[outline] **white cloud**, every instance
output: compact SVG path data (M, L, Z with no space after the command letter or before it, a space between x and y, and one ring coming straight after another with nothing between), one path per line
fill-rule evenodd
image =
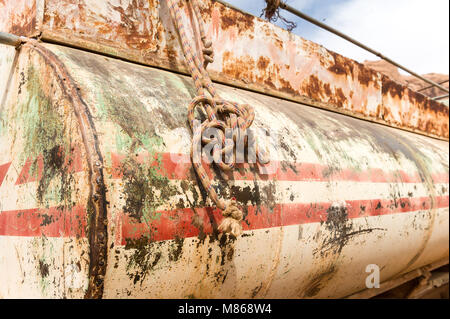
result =
M291 7L295 8L300 11L305 9L309 7L314 4L317 0L290 0L292 1L287 1L287 5L288 3Z
M328 25L332 26L407 67L421 74L433 72L449 74L449 0L443 0L351 0L344 3L337 4L331 9L326 21ZM365 60L375 60L375 56L324 30L318 30L311 34L307 38L343 55L352 58L361 62Z

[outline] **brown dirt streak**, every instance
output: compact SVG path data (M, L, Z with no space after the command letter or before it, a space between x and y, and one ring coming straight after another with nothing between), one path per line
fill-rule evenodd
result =
M89 277L89 283L85 298L93 298L98 299L102 297L104 286L104 278L106 271L107 249L107 220L106 195L103 174L103 158L99 148L96 130L88 107L81 97L78 88L62 62L56 55L36 41L31 40L24 45L37 52L54 71L64 93L72 104L74 112L79 122L82 138L86 149L87 161L89 166L90 192L88 203L92 210L89 232L90 254Z

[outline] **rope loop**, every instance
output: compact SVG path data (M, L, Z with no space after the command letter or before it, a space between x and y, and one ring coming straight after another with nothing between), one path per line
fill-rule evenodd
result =
M206 70L207 65L214 62L213 55L212 42L207 39L204 27L201 18L201 14L196 0L189 0L198 23L199 36L192 27L196 41L203 44L202 55L194 52L192 41L188 38L178 2L183 0L167 0L173 22L179 34L184 54L198 95L188 104L188 119L193 135L191 150L191 159L195 170L203 186L207 191L210 198L222 212L224 218L218 228L219 231L238 237L242 234L241 222L243 218L243 214L234 200L227 203L219 197L204 167L202 149L206 144L212 148L212 160L224 172L234 170L237 155L243 156L235 145L243 145L246 149L248 145L248 139L246 130L252 125L255 115L253 108L247 104L238 104L223 100L218 94ZM197 122L194 113L198 109L206 115L206 119ZM255 144L258 156L259 154L259 147Z

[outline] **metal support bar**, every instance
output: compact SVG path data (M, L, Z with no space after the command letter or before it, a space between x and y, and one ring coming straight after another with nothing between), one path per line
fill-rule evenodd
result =
M432 98L434 100L440 100L446 98L450 97L449 96L449 94L444 94L446 95L443 95Z
M431 85L429 86L428 86L421 88L415 91L418 92L429 89L435 86ZM445 83L449 81L449 79L447 79L445 80L437 83L439 84L440 84L440 85Z
M407 299L419 299L427 293L437 288L439 288L449 283L449 272L437 272L433 274L430 273L429 276L424 277L414 289L407 295Z
M433 81L429 80L399 64L380 53L370 48L356 40L333 28L315 19L280 1L280 7L305 20L341 37L350 42L371 53L392 64L416 77L426 82L435 87L437 87L445 92L449 93L449 89L448 89Z
M0 32L0 44L3 44L13 46L17 48L24 40L25 38L11 34L3 32Z

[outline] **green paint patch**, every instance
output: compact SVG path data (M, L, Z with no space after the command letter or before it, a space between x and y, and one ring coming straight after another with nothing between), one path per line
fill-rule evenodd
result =
M123 160L122 167L124 186L124 192L126 196L126 203L123 211L140 222L148 223L150 232L150 224L152 220L158 220L161 214L156 212L156 209L169 201L171 197L178 194L177 188L170 184L169 179L160 173L160 161L156 161L159 165L151 167L150 163L138 163L132 155Z
M133 250L127 265L127 273L134 283L142 282L150 271L157 265L163 254L159 248L159 243L154 242L153 238L156 231L152 226L152 221L160 219L161 213L157 212L157 208L168 202L170 198L178 193L176 187L170 184L169 179L160 173L161 159L156 160L157 165L153 166L149 163L138 163L131 152L122 164L125 200L124 212L135 219L138 223L143 223L147 225L147 233L138 239L127 240L125 248ZM169 255L169 260L177 260L181 254L182 242L176 242L175 247Z
M42 170L37 189L36 198L41 205L48 207L56 202L69 209L73 206L71 199L71 184L73 180L73 176L67 172L67 168L65 154L71 154L71 142L68 136L69 131L64 120L65 115L58 112L61 108L58 101L51 97L52 92L44 92L41 74L31 65L27 70L26 95L23 102L18 105L18 109L12 122L17 124L15 134L21 134L24 142L23 151L19 155L19 159L22 165L28 160L33 160L29 173L32 177L39 178L40 164ZM67 164L71 164L70 158Z

